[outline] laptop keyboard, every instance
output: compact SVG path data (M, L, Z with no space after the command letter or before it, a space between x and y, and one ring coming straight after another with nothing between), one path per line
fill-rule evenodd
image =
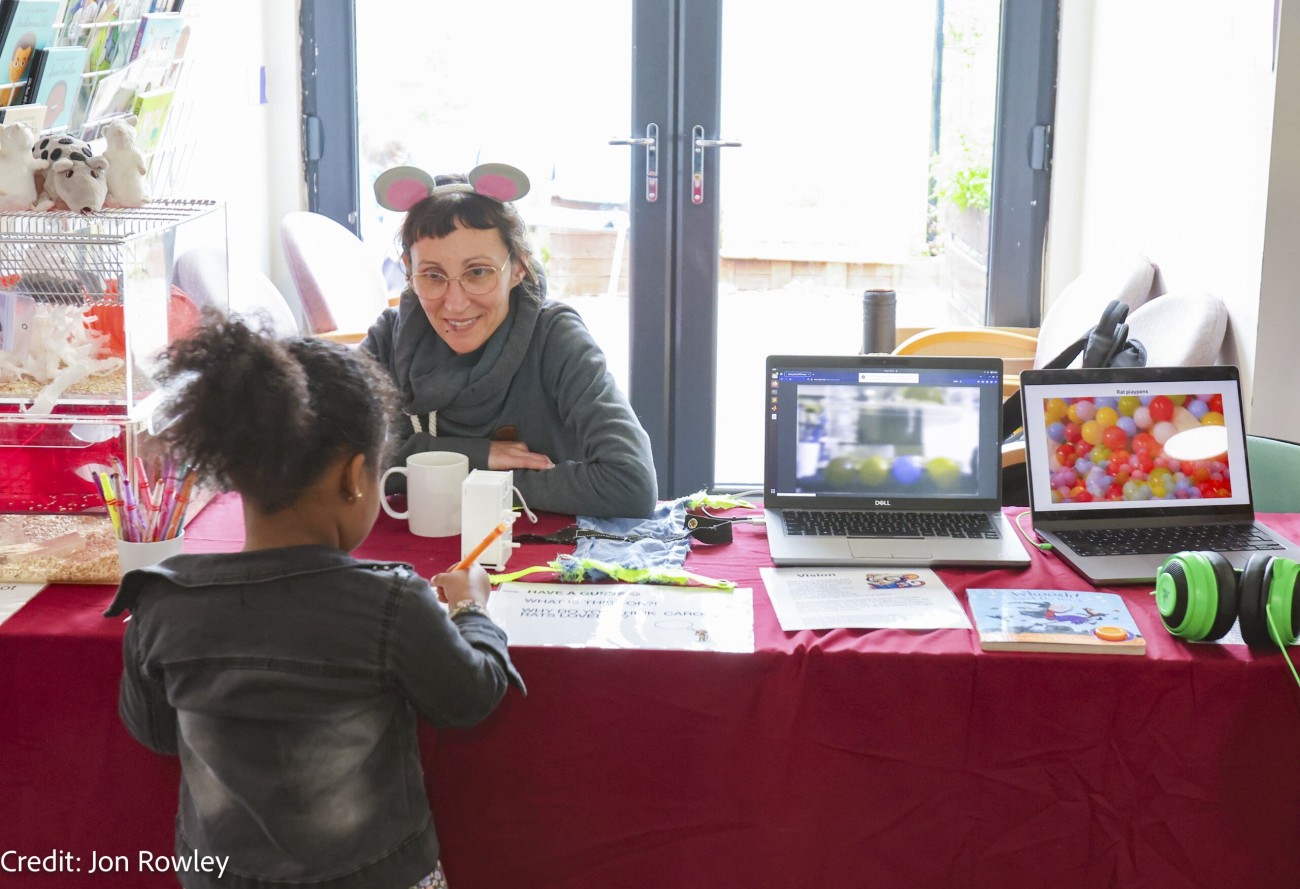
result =
M1159 527L1057 531L1056 535L1080 556L1102 556L1171 553L1187 550L1235 551L1261 551L1285 549L1282 545L1265 535L1257 526L1249 524Z
M797 536L873 537L906 538L936 537L997 539L1000 535L985 513L924 513L853 511L783 510L782 515L786 534Z

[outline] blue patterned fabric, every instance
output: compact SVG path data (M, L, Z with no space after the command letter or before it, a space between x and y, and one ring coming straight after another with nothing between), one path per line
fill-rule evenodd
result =
M577 540L572 560L591 560L615 564L629 568L681 568L690 550L690 539L686 534L685 523L686 507L683 499L659 504L650 518L600 518L578 515L577 522L580 528L627 537L642 537L647 539L628 541L583 537ZM612 578L597 569L587 567L586 574L587 580L606 580ZM562 565L569 559L561 556Z

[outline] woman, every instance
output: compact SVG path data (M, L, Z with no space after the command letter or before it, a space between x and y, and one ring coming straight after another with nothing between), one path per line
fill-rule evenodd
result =
M422 450L450 450L468 455L471 469L513 470L516 487L531 508L591 516L647 517L655 507L657 492L649 439L607 369L604 356L574 308L543 299L543 288L533 267L524 222L509 201L525 194L528 182L521 172L503 165L483 165L466 176L440 177L437 182L413 167L390 169L375 182L380 204L408 212L401 231L401 254L409 282L398 306L384 311L361 345L387 367L398 388L404 417L399 418L394 463Z

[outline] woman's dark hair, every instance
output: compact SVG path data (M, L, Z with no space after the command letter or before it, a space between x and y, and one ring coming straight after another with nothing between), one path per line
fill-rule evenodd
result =
M535 298L540 298L541 286L532 262L526 224L513 205L480 195L469 190L438 189L409 209L399 234L401 255L409 266L411 246L424 238L443 238L459 227L497 231L512 257L521 263L525 271L524 278L514 291ZM435 186L468 182L464 175L442 175L435 178Z
M365 352L306 336L276 341L267 324L256 330L246 322L207 308L197 331L167 348L159 381L173 390L164 415L174 418L158 437L174 456L193 464L199 476L236 491L265 512L273 513L292 505L336 459L361 453L373 472L380 467L396 396L386 372Z

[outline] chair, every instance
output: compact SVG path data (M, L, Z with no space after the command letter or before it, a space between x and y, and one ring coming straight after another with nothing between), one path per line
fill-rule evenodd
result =
M901 341L893 354L974 355L1001 357L1004 363L1004 398L1018 392L1018 375L1022 370L1044 366L1097 323L1107 305L1113 300L1120 300L1133 309L1148 303L1156 281L1156 269L1146 256L1131 250L1091 268L1068 284L1044 316L1040 328L945 327L923 330Z
M303 308L304 326L313 335L332 334L329 338L344 342L359 342L384 309L388 307L388 289L377 259L359 238L345 227L323 215L302 211L286 214L281 224L281 241L289 271Z
M1000 357L1003 361L1004 372L1003 397L1008 397L1018 391L1018 376L1021 371L1032 367L1037 349L1037 339L1027 329L1015 330L1000 328L960 327L925 329L908 337L899 343L893 351L894 355L932 355Z
M1252 499L1256 510L1262 512L1289 513L1300 512L1300 444L1256 435L1247 435L1247 455L1250 471Z
M174 268L174 283L200 307L217 305L224 302L228 293L230 314L247 315L261 313L269 319L274 333L281 337L297 335L299 330L298 324L285 298L273 282L262 272L250 267L238 266L228 270L227 257L223 251L207 247L197 247L183 252L177 257Z
M1228 319L1227 308L1219 298L1207 293L1168 293L1139 306L1128 315L1129 338L1139 340L1147 349L1147 366L1184 366L1211 365L1216 363L1226 334Z
M1129 323L1131 328L1133 312L1151 299L1157 271L1148 258L1137 251L1129 251L1110 258L1106 262L1090 267L1067 285L1044 314L1038 333L1034 368L1040 368L1060 353L1097 323L1107 305L1113 300L1120 300L1130 308Z

